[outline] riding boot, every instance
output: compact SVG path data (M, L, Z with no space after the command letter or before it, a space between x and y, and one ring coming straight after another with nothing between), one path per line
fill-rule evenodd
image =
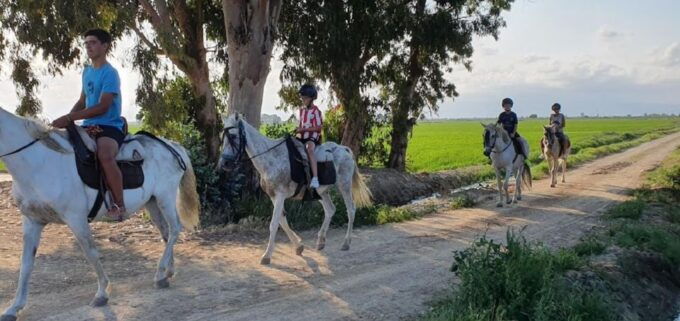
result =
M565 139L564 135L558 132L556 134L560 148L559 156L561 157L565 151Z
M513 137L512 140L516 153L520 155L524 156L524 159L527 159L527 157L524 153L524 150L521 141L517 138L519 137Z

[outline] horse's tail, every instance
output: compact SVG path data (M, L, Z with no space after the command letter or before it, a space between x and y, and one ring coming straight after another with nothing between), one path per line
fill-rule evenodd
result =
M359 167L355 165L352 181L352 196L357 207L366 207L372 205L372 196L371 192L365 183L363 177L359 171Z
M532 186L532 178L531 169L529 165L525 162L523 164L524 169L522 172L522 186L528 190L531 190Z
M199 224L200 204L199 196L197 192L196 183L196 179L191 162L184 148L178 146L182 152L182 157L186 165L186 169L184 172L180 182L177 205L179 216L182 226L189 231L193 231Z

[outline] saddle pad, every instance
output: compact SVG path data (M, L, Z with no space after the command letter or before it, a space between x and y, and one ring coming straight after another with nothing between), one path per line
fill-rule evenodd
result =
M305 185L309 183L307 177L312 177L311 173L305 173L305 162L307 161L307 157L302 155L299 150L295 145L295 143L291 137L287 137L286 144L288 150L291 175L291 180L296 183ZM334 165L332 161L327 161L325 162L317 162L318 176L320 185L332 185L336 183L336 173ZM311 167L307 170L311 171Z
M131 161L117 162L123 177L123 189L133 189L142 187L144 180L144 175L142 167L143 163L143 159L138 161ZM94 161L79 161L76 157L76 166L82 181L88 186L94 189L100 189L102 180L102 176L100 171L100 167L95 165Z
M84 183L91 188L99 190L102 186L102 176L100 172L100 168L96 162L95 154L88 150L80 135L72 123L67 129L70 141L73 146L75 154L75 161L78 173ZM131 189L140 188L144 182L144 176L142 168L143 160L138 160L134 161L117 161L123 177L123 189Z

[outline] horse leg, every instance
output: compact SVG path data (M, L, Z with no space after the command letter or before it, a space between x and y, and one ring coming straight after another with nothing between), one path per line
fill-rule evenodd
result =
M325 246L326 238L326 234L328 230L331 220L336 210L329 193L326 192L319 196L321 196L320 202L324 210L325 217L320 230L319 230L317 242L317 250L323 250Z
M512 175L512 168L510 165L507 169L506 167L506 172L503 189L504 189L505 194L506 204L510 204L512 201L509 196L509 182Z
M301 257L303 250L304 252L304 245L300 244L302 240L290 227L288 223L286 218L285 213L281 217L280 225L294 246L296 255L300 255Z
M167 197L161 198L156 197L147 203L146 208L151 210L156 209L160 212L161 218L165 222L165 226L167 233L165 245L165 249L159 261L154 278L154 283L158 289L163 289L170 286L170 279L175 273L175 263L174 250L182 225L179 220L179 215L177 212L177 203L176 194L169 192Z
M501 178L501 174L500 169L496 168L494 168L495 170L497 181L498 190L499 194L499 199L497 203L497 207L502 207L503 205L503 196L502 189L503 187Z
M519 199L520 201L521 199L521 188L522 182L523 164L520 162L517 169L515 179L515 188L513 200L513 203L517 203Z
M96 307L103 306L108 303L109 293L109 280L104 270L100 260L100 255L96 247L88 222L82 217L76 217L75 220L69 220L67 216L66 223L69 227L76 238L88 262L94 266L97 275L98 283L98 290L91 304Z
M341 250L345 251L350 249L352 231L353 229L353 224L355 217L355 205L353 200L352 191L352 181L348 179L348 183L340 184L338 186L344 201L347 211L348 221L348 225L346 235Z
M567 167L566 161L567 162L566 158L563 158L562 160L561 158L562 175L562 183L565 183L566 181L565 179Z
M270 264L272 254L274 249L276 236L281 219L284 205L285 197L277 194L273 201L274 205L273 214L270 224L270 234L268 244L266 250L261 259L261 264L266 265Z
M164 219L160 209L159 209L157 204L155 198L150 199L145 205L147 211L153 224L154 224L161 234L163 241L167 243L168 241L168 226Z
M556 185L556 181L557 161L554 156L550 160L550 169L551 183L550 187L555 187Z
M26 304L28 295L29 279L33 268L35 256L40 239L42 231L45 225L36 222L30 218L22 215L23 235L23 249L19 280L14 302L10 307L5 310L0 318L1 321L13 321L17 319L17 314Z

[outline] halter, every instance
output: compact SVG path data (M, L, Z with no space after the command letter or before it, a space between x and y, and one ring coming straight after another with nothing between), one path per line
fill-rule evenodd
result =
M497 139L499 135L497 134L491 143L492 149L491 153L501 153L505 152L513 143L511 138L508 143L500 152L495 149L497 149L496 144ZM486 144L489 140L488 136L490 132L487 128L485 132L484 143L484 148L490 146Z
M231 126L224 128L222 136L222 142L226 141L231 148L236 152L236 157L232 160L236 162L246 162L269 152L286 142L285 138L277 144L263 152L251 157L243 158L243 156L246 152L247 141L243 124L243 120L237 118L238 124L237 126ZM229 134L229 131L238 127L238 133L239 145L235 148L236 138L233 134Z
M12 152L2 155L0 155L0 158L16 154L31 146L40 140L41 139L34 139L34 140L27 144L17 149Z

